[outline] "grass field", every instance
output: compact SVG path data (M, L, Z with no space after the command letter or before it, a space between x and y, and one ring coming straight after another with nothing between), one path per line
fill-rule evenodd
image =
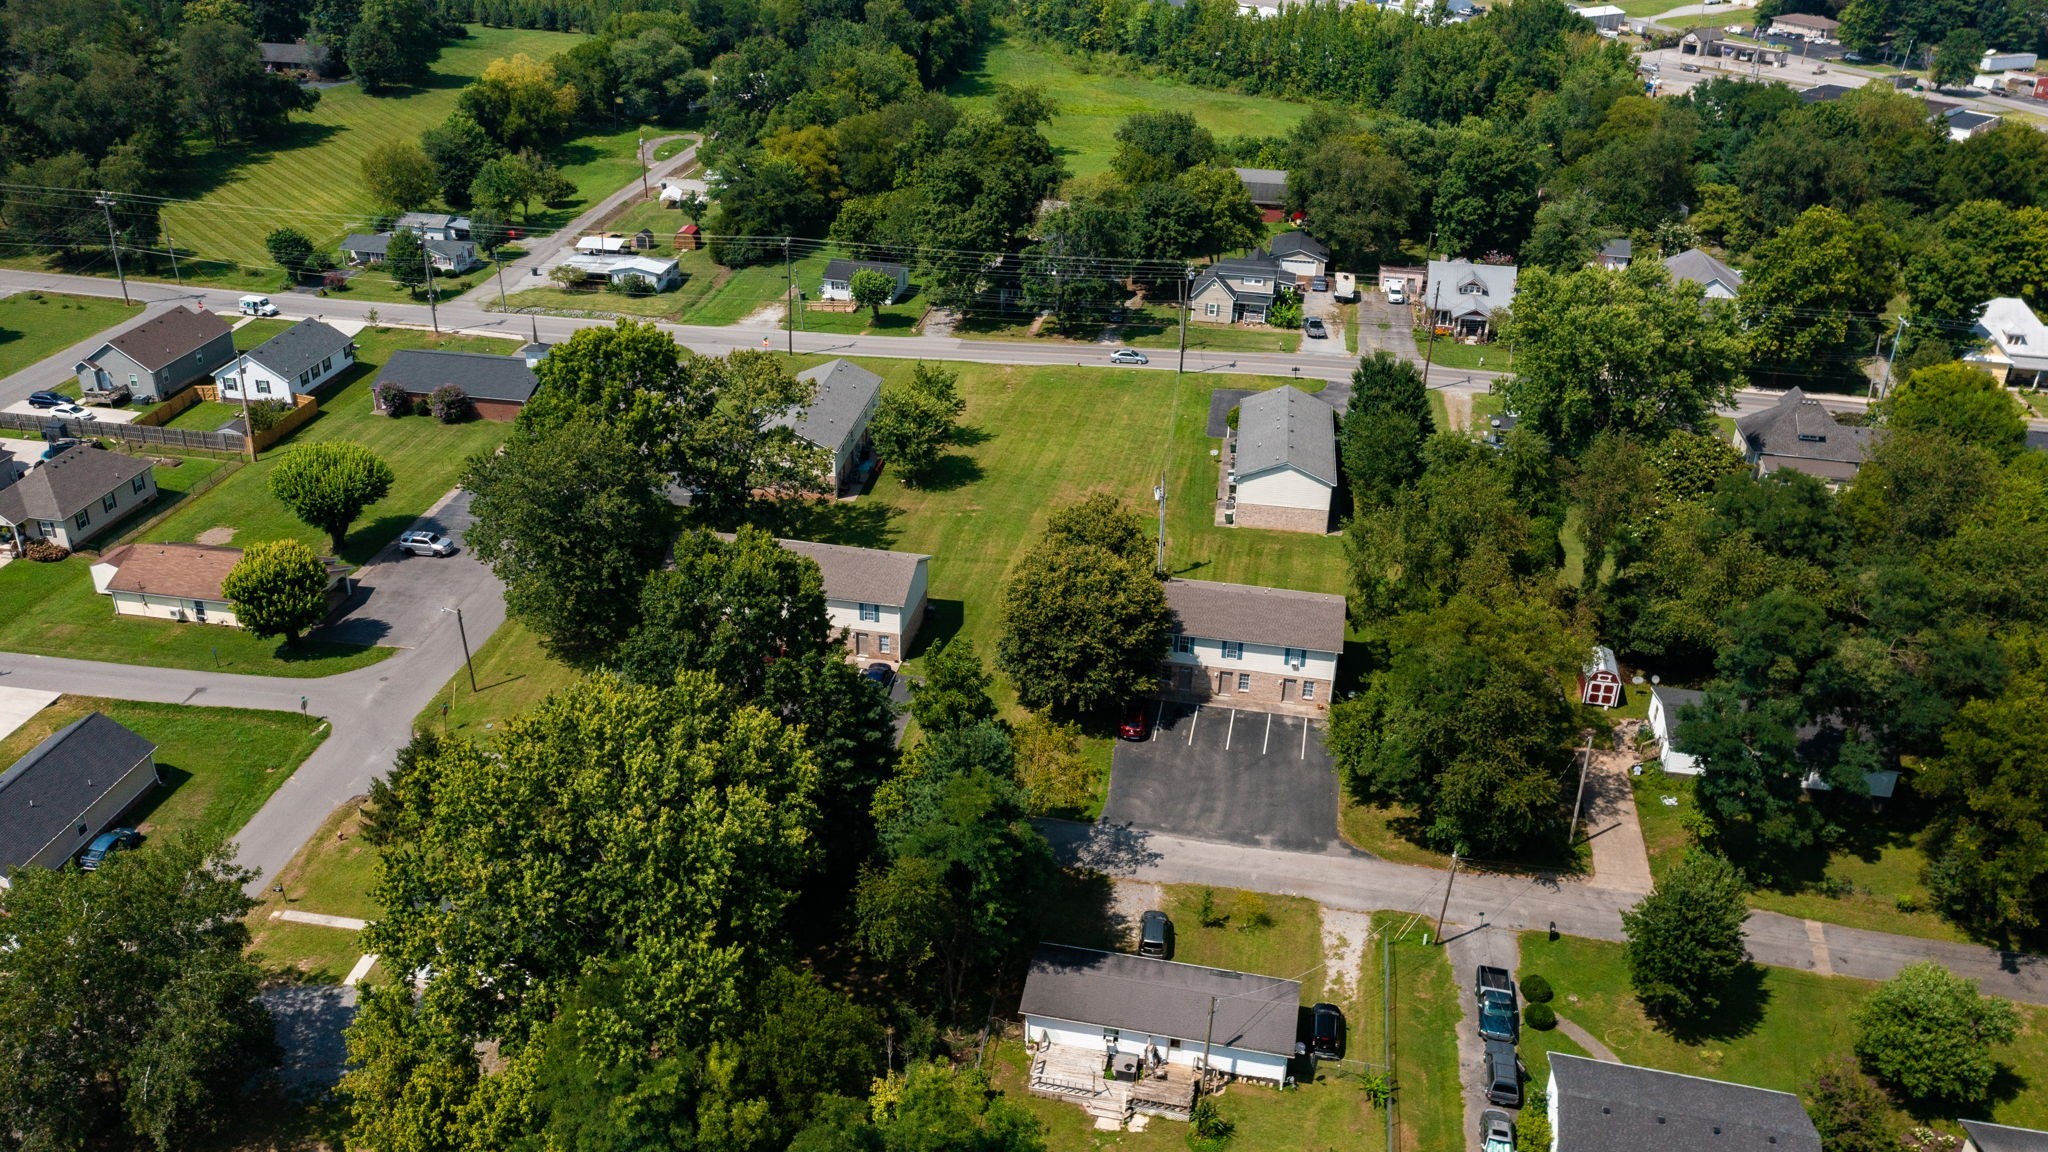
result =
M1513 363L1509 347L1499 344L1465 344L1438 338L1430 352L1431 362L1438 367L1463 370L1484 369L1492 371L1509 371ZM1428 343L1426 335L1418 340L1418 351L1422 351Z
M64 695L0 742L0 763L12 763L55 731L97 710L156 744L155 758L164 783L127 816L129 822L150 836L189 831L210 837L232 837L327 735L326 722L290 713L127 701Z
M536 636L516 619L507 619L474 654L477 689L471 689L467 671L458 672L414 722L415 730L436 727L455 736L479 736L541 701L551 693L574 684L580 677L566 666L549 658Z
M1005 39L992 45L977 66L966 71L948 90L972 106L988 103L1000 83L1038 86L1055 101L1058 109L1046 133L1073 176L1105 172L1115 147L1113 132L1132 114L1149 111L1187 112L1218 137L1283 134L1306 115L1308 106L1269 98L1242 95L1139 75L1097 72L1082 58Z
M516 342L487 338L433 335L419 330L365 329L358 337L358 363L320 395L322 412L285 442L164 521L148 534L151 540L189 542L213 527L231 527L235 544L294 536L325 552L330 546L324 534L301 523L268 492L269 470L292 445L331 440L352 440L366 445L390 465L397 478L388 495L363 512L341 557L354 564L367 560L451 488L470 456L501 444L510 426L485 420L447 427L423 416L394 419L373 412L368 389L379 367L393 351L409 348L454 349L487 352L513 352Z
M1784 1091L1798 1091L1822 1059L1850 1054L1853 1041L1852 1015L1877 987L1871 982L1777 968L1758 968L1754 984L1739 990L1705 1037L1685 1041L1647 1021L1630 990L1622 944L1531 932L1521 935L1521 977L1540 972L1554 985L1556 1013L1589 1030L1624 1062ZM1999 1123L2038 1128L2048 1119L2048 1008L2016 1003L2022 1025L2018 1039L1995 1050L1995 1058L2008 1069L2007 1090L1990 1105L1990 1119ZM1524 1028L1520 1050L1534 1084L1547 1078L1548 1052L1560 1048L1561 1034Z
M140 316L141 309L114 300L35 292L0 297L0 377L11 375L101 331ZM66 377L37 382L38 387L47 388L67 380L75 385L75 378Z
M286 909L371 920L383 911L367 894L375 881L377 850L362 837L361 803L351 802L335 812L276 878L284 893L270 892L248 917L252 938L250 949L267 969L295 973L299 978L339 984L362 953L359 931L275 920L271 914Z

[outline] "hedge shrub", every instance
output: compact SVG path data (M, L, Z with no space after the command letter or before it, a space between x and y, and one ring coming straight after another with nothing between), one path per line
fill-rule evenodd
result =
M1526 1005L1523 1014L1523 1021L1528 1027L1540 1031L1548 1031L1556 1025L1556 1014L1548 1003L1537 1002Z
M1546 978L1539 974L1533 974L1523 978L1521 982L1521 993L1523 998L1530 1003L1546 1003L1552 1000L1554 992Z

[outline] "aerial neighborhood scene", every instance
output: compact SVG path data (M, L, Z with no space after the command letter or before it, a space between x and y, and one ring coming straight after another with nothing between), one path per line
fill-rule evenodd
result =
M78 1152L2048 1152L2048 69L2048 7L2033 0L443 0L0 0L0 1151Z

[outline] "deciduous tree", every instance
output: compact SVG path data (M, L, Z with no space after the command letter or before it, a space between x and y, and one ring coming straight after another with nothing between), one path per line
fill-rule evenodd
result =
M491 137L510 150L544 146L565 130L578 105L574 87L560 83L551 64L521 53L492 61L475 81L462 91L458 105Z
M391 233L387 243L385 255L380 267L397 285L414 293L427 282L428 274L424 244L418 234L409 229L397 229Z
M2008 461L2025 448L2027 427L2022 405L1987 372L1957 362L1923 368L1911 374L1881 403L1881 416L1890 427L1943 433L1965 443L1983 448Z
M962 730L997 719L998 709L988 690L994 680L984 667L972 640L964 636L934 642L924 657L924 677L911 685L909 709L921 730L928 733Z
M905 483L914 486L929 478L947 447L960 441L959 417L966 407L957 390L957 371L919 361L909 382L885 389L870 423L870 433L878 453L886 463L902 471Z
M854 273L850 282L850 290L856 306L868 308L874 320L879 321L881 307L889 303L896 291L896 279L887 273L877 269L863 268Z
M423 207L432 202L439 185L435 166L419 143L404 139L394 139L376 145L362 157L360 168L364 184L378 205L393 212L402 213Z
M325 564L303 543L292 538L250 545L222 581L222 591L233 606L237 624L255 636L283 636L287 642L296 643L302 633L317 625L326 616L328 575Z
M2010 1003L1980 995L1975 981L1953 974L1937 962L1923 961L1908 965L1881 987L1855 1014L1857 1056L1873 1074L1915 1101L1981 1106L1987 1100L1999 1067L1993 1048L2011 1041L2018 1032L2019 1016Z
M311 242L304 234L295 228L287 226L272 230L265 238L265 247L272 259L295 282L312 270L315 260L315 251Z
M1352 375L1352 392L1341 426L1341 451L1344 469L1351 486L1355 509L1387 502L1396 491L1413 483L1423 473L1423 446L1435 428L1421 374L1413 365L1380 348L1361 360Z
M1680 1026L1703 1020L1720 1008L1722 995L1749 962L1741 928L1748 913L1746 892L1740 876L1724 858L1694 848L1634 907L1623 912L1627 964L1636 996L1651 1017Z
M1837 1057L1818 1066L1802 1092L1825 1152L1898 1152L1901 1146L1898 1132L1891 1119L1892 1105L1884 1093L1853 1061Z
M395 479L391 468L379 457L361 444L348 441L326 441L302 445L286 451L272 470L268 483L272 494L305 524L326 532L337 555L345 548L347 530L368 506L385 497Z

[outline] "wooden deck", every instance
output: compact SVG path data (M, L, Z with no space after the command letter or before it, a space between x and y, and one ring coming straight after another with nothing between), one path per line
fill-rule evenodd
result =
M1032 1053L1028 1088L1033 1094L1077 1103L1099 1122L1125 1126L1137 1112L1184 1120L1189 1117L1198 1093L1200 1074L1190 1067L1163 1063L1144 1071L1136 1081L1114 1079L1106 1074L1106 1060L1100 1051L1051 1044Z

